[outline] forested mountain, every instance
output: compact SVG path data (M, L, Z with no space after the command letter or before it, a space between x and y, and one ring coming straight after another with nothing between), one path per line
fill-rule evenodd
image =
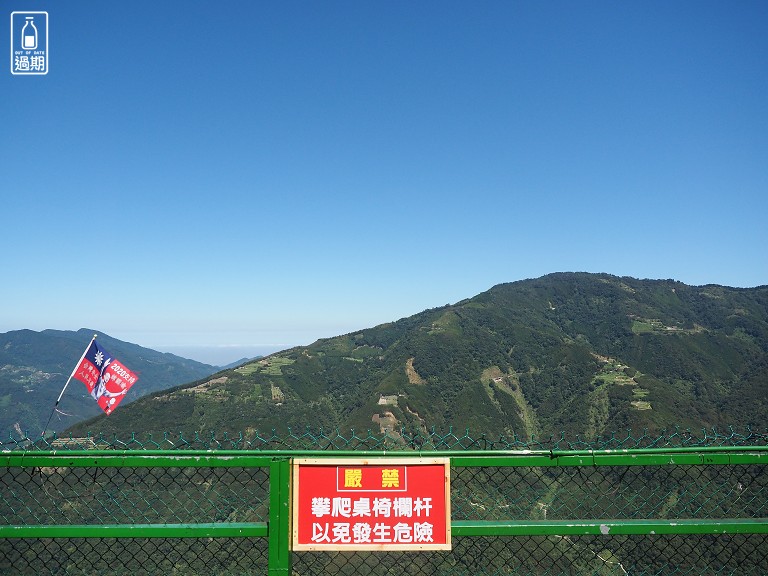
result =
M472 298L383 325L287 350L190 384L144 397L109 416L77 425L70 433L170 431L235 432L329 428L368 430L470 429L475 434L530 436L564 432L589 438L626 429L657 431L672 426L697 428L733 424L765 427L768 412L768 287L737 289L713 285L694 287L671 280L644 280L600 274L558 273L535 279L499 285Z
M0 334L0 443L27 433L32 437L41 434L61 390L95 332L89 328L76 331L45 330L40 332L29 330L12 331ZM115 339L99 332L98 342L139 376L139 381L128 393L121 407L141 396L204 377L214 372L218 368L169 354L165 354ZM47 431L63 429L82 419L93 417L101 412L83 384L73 379L57 408L64 414L55 414Z

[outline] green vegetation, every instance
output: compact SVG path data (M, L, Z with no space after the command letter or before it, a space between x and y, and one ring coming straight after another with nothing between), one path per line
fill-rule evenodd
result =
M112 416L84 423L74 431L254 430L302 430L306 428L379 430L382 425L409 430L472 430L476 435L578 435L590 438L629 428L656 432L675 425L699 429L732 424L763 426L768 419L768 288L691 287L671 280L654 281L570 272L498 286L466 301L430 310L398 321L282 352L142 400L116 411ZM381 395L397 397L397 402L378 405Z
M27 433L31 436L40 435L56 403L57 398L69 375L95 332L89 329L83 329L76 332L51 330L42 331L20 330L0 334L0 443ZM139 397L206 377L216 371L215 367L124 342L99 333L98 341L139 376L139 381L129 392L120 407L120 411ZM99 415L101 411L80 382L72 380L49 425L48 432L61 430L79 421Z
M236 373L246 376L259 372L265 374L276 376L281 376L283 367L288 366L294 363L293 359L275 356L268 359L261 359L250 363L235 369Z
M658 328L653 323L649 322L641 321L637 320L633 320L632 325L632 332L636 334L645 334L654 332Z

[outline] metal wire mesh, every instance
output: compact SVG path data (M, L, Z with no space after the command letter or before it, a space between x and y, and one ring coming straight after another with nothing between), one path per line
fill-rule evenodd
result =
M234 539L210 538L72 538L68 539L7 539L0 544L0 574L45 576L50 575L89 575L149 576L160 575L211 576L246 576L267 574L267 543L265 539L238 538Z
M385 576L406 575L441 576L513 575L520 576L600 576L733 575L755 576L768 574L768 535L753 535L681 536L539 536L455 538L452 551L428 554L399 552L369 554L359 553L298 553L294 555L294 574L308 575L331 574L365 574Z
M666 465L630 466L454 466L451 471L453 521L467 520L678 519L765 518L768 514L768 475L765 464L713 465ZM451 552L293 552L291 575L349 574L396 575L667 575L768 575L768 534L752 534L606 536L454 536ZM270 491L268 469L255 467L88 467L7 467L0 470L0 522L5 525L73 525L268 522ZM3 444L2 451L141 450L222 450L381 450L391 448L429 450L555 450L766 445L766 435L752 430L703 431L698 434L677 430L657 436L627 433L587 442L556 437L545 441L479 437L451 432L416 435L326 432L305 430L280 437L273 435L172 434L119 437L88 436L84 438L59 437ZM8 538L0 540L0 574L110 574L247 575L268 573L268 540L264 538L80 538Z
M597 576L618 575L734 575L755 576L768 574L768 535L737 535L708 536L539 536L454 538L453 551L427 553L394 552L386 553L295 553L292 573L296 575L354 574L447 576L506 575L593 575ZM59 574L76 575L107 574L135 576L161 574L246 576L267 573L267 547L265 539L127 539L98 538L92 539L11 539L3 543L4 554L0 556L0 573L11 575L38 575Z
M131 434L125 437L100 433L81 437L54 434L43 438L24 435L0 438L0 451L68 449L75 450L108 449L131 450L177 450L194 449L217 450L371 450L410 449L427 451L438 450L605 450L647 448L768 445L768 429L738 428L690 430L677 427L654 434L646 430L634 431L630 430L592 439L559 435L524 438L516 435L493 437L484 434L472 435L470 431L436 430L411 432L405 429L381 433L368 430L364 432L316 429L293 430L289 428L287 433L251 431L237 434L209 432L146 434Z
M532 520L576 519L595 518L634 519L761 517L768 515L768 475L765 465L694 466L674 465L666 466L536 467L508 467L456 468L452 469L452 516L454 520L501 520L510 518Z
M268 514L268 473L262 468L105 468L95 467L17 468L9 467L0 473L4 495L0 502L0 521L6 525L186 523L215 522L249 522L266 521Z

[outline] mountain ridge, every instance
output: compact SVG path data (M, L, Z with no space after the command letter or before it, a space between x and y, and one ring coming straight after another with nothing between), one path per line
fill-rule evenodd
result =
M475 434L520 435L564 433L591 437L623 428L658 430L671 426L705 427L731 424L764 425L768 418L766 402L768 353L768 287L733 288L717 285L689 286L675 280L648 280L589 273L556 273L538 278L499 284L475 296L388 323L287 350L142 399L110 416L82 423L71 430L75 433L90 431L229 431L343 428L384 430L471 429Z
M120 409L139 397L150 393L209 375L219 368L119 340L97 330L82 328L76 331L48 330L37 331L25 329L0 333L0 442L30 434L34 436L41 433L55 405L57 397L93 335L98 333L98 342L139 375L139 381L128 393ZM75 423L75 419L92 418L101 412L82 384L73 380L69 385L57 408L60 412L50 423L48 431L61 430Z

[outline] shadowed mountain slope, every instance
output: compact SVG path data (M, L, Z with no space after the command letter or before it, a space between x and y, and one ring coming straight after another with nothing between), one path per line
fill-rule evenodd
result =
M45 330L40 332L29 330L11 331L0 335L0 442L27 433L32 437L40 435L61 390L95 332L89 328L76 331ZM140 396L204 377L214 372L218 368L169 354L165 354L112 338L99 332L98 342L139 376L138 382L128 393L120 409ZM47 430L61 430L80 420L94 417L102 412L88 393L84 385L73 379L57 408L64 414L55 414Z

